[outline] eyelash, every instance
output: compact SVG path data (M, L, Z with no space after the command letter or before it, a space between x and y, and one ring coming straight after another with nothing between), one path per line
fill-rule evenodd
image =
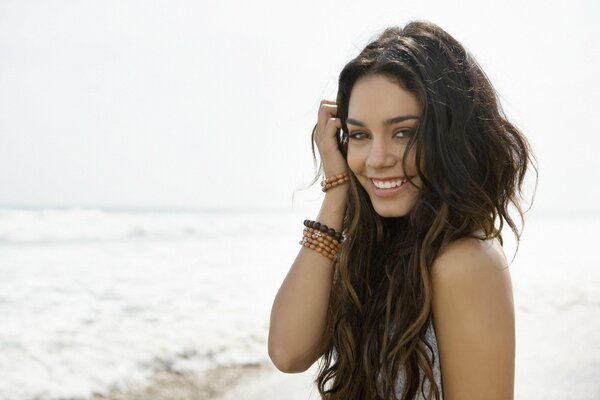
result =
M355 131L357 132L353 132L349 133L348 137L351 139L356 140L362 140L362 138L356 136L367 133L360 131ZM413 134L413 130L399 130L401 131L397 131L395 134L402 132L405 136L401 137L403 138L406 138L411 135Z

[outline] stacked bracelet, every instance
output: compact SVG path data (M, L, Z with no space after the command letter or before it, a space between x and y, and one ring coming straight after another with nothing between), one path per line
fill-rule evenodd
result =
M343 235L335 230L335 229L327 227L327 225L319 223L320 222L309 220L305 220L304 222L304 226L308 228L312 228L321 232L324 233L340 242L343 240Z
M325 192L330 189L346 182L350 179L347 172L344 172L340 174L333 177L328 178L321 181L322 191Z
M301 245L316 251L333 261L337 253L339 244L343 240L343 236L332 228L329 228L325 225L315 221L305 220L304 223L305 227L303 234L303 238L300 242Z
M300 241L300 244L306 247L316 251L320 253L328 258L332 261L334 259L338 249L337 245L331 243L323 239L323 235L319 232L313 233L305 229L304 235L302 241Z

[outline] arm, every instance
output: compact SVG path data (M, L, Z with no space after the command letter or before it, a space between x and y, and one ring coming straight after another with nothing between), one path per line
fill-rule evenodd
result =
M331 338L322 338L325 327L333 274L333 262L317 252L302 246L293 264L279 290L272 307L268 342L269 356L279 370L290 373L302 372L309 368L324 352L329 344ZM346 198L345 186L328 190L317 220L338 231L341 230Z
M459 240L448 245L435 261L432 267L433 302L432 309L440 354L444 396L446 400L501 400L514 399L515 322L511 280L505 257L501 247L498 243L483 242L476 239L469 238Z
M301 246L298 254L280 288L275 298L271 312L268 342L268 355L279 370L290 373L305 371L319 358L330 345L332 339L324 335L327 323L327 317L333 274L333 263L326 257L313 250ZM336 175L347 170L347 163L338 147L337 134L342 125L337 116L337 105L334 101L322 100L320 106L317 124L315 128L313 140L317 144L322 160L326 177ZM347 184L327 190L317 221L341 232L347 197Z

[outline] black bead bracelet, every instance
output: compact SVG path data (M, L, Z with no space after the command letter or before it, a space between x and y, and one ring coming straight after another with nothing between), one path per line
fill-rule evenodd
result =
M343 235L339 232L332 228L327 227L327 225L319 223L320 222L309 220L305 220L304 222L304 226L318 230L323 233L335 239L340 242L343 240Z

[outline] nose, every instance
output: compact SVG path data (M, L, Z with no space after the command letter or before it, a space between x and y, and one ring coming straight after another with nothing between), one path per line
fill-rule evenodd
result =
M386 141L374 139L371 144L366 162L366 166L373 169L390 167L396 164L401 157L401 153L397 147Z

